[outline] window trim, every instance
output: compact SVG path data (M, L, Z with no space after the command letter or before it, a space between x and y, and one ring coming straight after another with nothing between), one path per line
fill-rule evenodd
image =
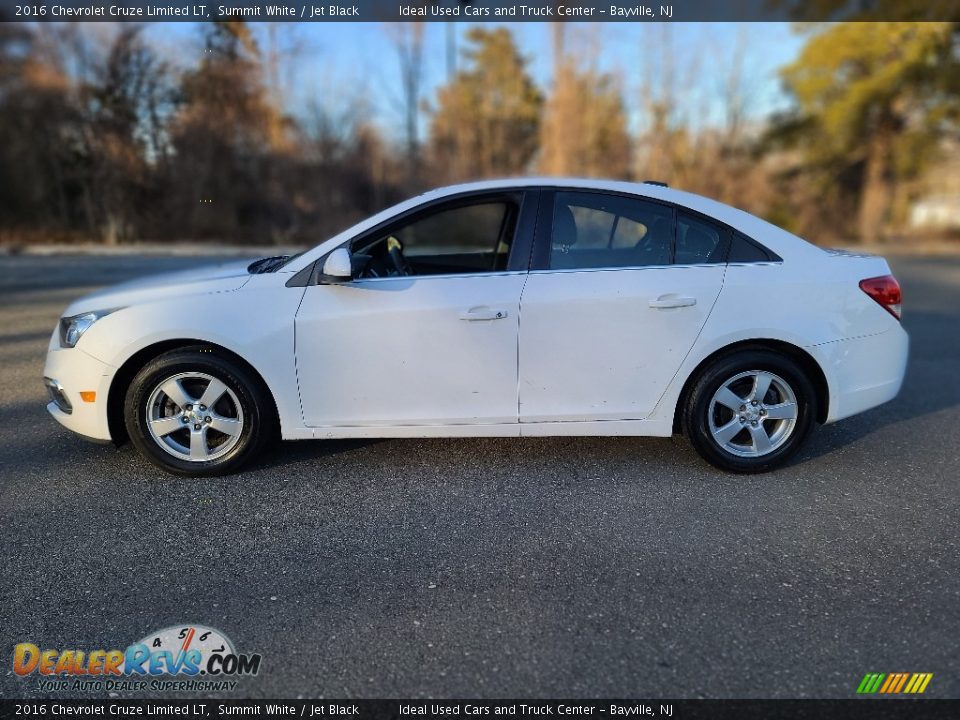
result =
M736 233L772 258L768 260L733 263L737 265L767 265L784 262L777 254L739 229L694 209L672 202L624 191L574 186L542 186L540 194L540 200L530 266L530 272L544 273L551 272L576 272L624 270L657 269L684 267L727 266L733 237ZM672 214L673 222L671 244L670 265L617 266L588 268L549 268L551 252L554 210L557 192L587 193L619 197L656 204L669 209ZM681 212L689 215L694 219L716 227L722 234L723 251L717 262L676 263L676 250L678 217Z

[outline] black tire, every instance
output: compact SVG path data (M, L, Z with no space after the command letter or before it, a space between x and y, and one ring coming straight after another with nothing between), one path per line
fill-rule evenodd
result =
M813 385L800 365L788 356L769 350L756 349L738 352L721 357L703 369L688 393L682 417L683 430L699 454L715 467L735 473L757 473L769 471L784 464L801 446L811 431L817 415L817 397ZM769 392L756 405L752 404L749 391L745 391L747 381L755 388L755 376L762 373L766 377L773 376ZM714 396L731 381L727 389L740 389L733 394L745 403L733 411ZM738 453L756 453L761 446L754 438L758 428L767 436L777 438L771 449L763 454L744 456ZM714 430L721 434L724 426L736 433L723 446L714 435ZM795 418L764 419L769 414L784 414L795 412ZM789 409L789 392L795 397L795 410Z
M173 474L192 477L224 475L235 472L259 455L274 436L277 423L272 401L259 378L231 358L208 346L191 346L162 354L142 368L132 381L126 393L124 408L125 424L132 442L143 455L158 467ZM199 403L214 378L226 388L209 409ZM184 401L183 407L163 390L162 385L174 390L171 381L176 381ZM194 427L202 439L197 442L194 456ZM184 450L195 458L177 456ZM218 427L228 428L228 432L222 432ZM152 433L151 426L159 428Z

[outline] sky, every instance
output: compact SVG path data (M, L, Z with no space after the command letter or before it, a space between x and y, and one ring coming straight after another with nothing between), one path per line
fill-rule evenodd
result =
M740 59L741 85L749 117L760 118L786 104L776 72L795 57L804 40L785 23L623 23L568 23L568 46L582 58L593 57L599 69L613 73L619 80L634 126L642 122L638 112L646 83L662 83L664 62L668 57L673 65L674 91L688 122L695 126L720 122L719 93ZM286 62L280 82L287 111L295 115L305 115L311 102L320 102L335 111L363 96L377 125L390 137L398 135L402 116L399 63L386 25L378 23L292 23L252 24L262 51L273 42ZM201 28L194 23L153 23L147 29L147 39L170 60L186 68L202 54ZM551 24L530 22L509 24L539 86L549 88L551 65ZM425 24L424 98L429 103L447 76L446 30L443 23ZM464 47L463 37L472 23L455 23L458 47Z

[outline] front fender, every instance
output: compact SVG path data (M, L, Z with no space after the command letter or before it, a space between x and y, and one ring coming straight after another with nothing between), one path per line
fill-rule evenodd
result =
M117 370L136 355L152 346L173 341L208 343L220 346L244 359L264 380L275 401L282 428L303 425L296 379L294 348L294 317L303 293L303 288L288 288L271 283L254 282L256 276L240 290L181 298L171 298L124 308L101 319L84 334L77 348Z

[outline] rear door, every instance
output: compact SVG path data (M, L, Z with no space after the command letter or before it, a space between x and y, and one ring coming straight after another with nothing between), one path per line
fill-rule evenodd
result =
M522 294L519 346L519 413L521 423L644 419L651 413L698 336L722 288L725 266L722 262L728 240L725 229L701 217L677 212L672 206L637 197L586 191L543 191L534 262Z

